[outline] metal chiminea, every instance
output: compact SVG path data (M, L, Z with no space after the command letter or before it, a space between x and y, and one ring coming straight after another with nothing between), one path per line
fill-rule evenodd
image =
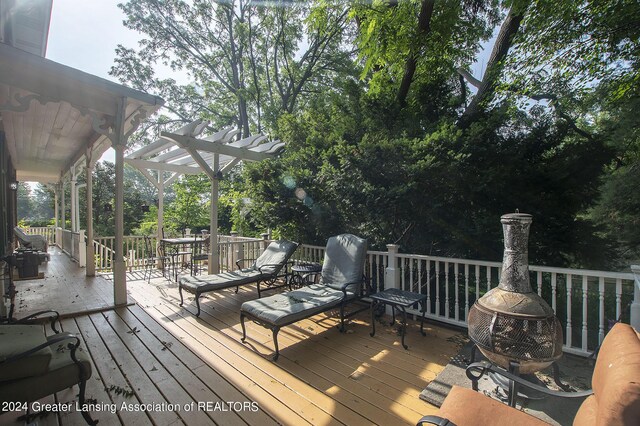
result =
M528 262L528 235L533 216L527 214L513 213L502 216L505 249L499 286L492 289L474 303L469 312L468 321L468 332L470 338L490 362L507 369L511 369L511 363L518 363L519 374L527 374L544 369L561 357L563 340L562 328L552 309L530 286Z

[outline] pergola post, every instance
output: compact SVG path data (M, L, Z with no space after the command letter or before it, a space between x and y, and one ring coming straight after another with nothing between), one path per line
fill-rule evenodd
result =
M86 238L87 242L86 249L86 276L91 277L95 276L95 256L94 249L93 218L92 187L92 177L94 166L94 164L91 159L92 150L89 146L86 153Z
M213 170L217 173L215 177L211 178L211 198L210 221L210 250L208 262L208 274L215 274L219 273L219 258L218 235L218 203L219 181L217 174L219 170L219 154L215 153L213 157Z
M124 257L124 217L123 213L124 205L124 153L126 145L126 136L124 132L125 109L127 102L127 98L123 97L119 99L115 123L112 141L112 145L115 151L115 214L114 281L114 301L115 305L127 304L126 281L126 267Z
M158 198L157 225L157 235L156 252L160 246L162 237L164 239L164 233L163 229L164 225L163 221L164 211L164 174L162 170L158 170L157 182ZM157 263L157 269L164 269L165 266L163 260L159 260ZM166 253L161 253L164 255Z

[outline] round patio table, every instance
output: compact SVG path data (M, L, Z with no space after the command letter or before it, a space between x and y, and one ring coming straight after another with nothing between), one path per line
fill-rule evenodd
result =
M291 278L290 283L291 288L298 288L307 285L312 283L316 281L309 278L322 270L322 266L320 263L310 262L301 263L295 264L291 267L292 274Z

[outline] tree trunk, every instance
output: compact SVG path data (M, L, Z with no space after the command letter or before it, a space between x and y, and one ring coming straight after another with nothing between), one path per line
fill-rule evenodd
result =
M496 84L503 68L503 62L507 55L520 26L522 20L529 3L529 1L521 7L512 6L501 27L488 62L486 71L481 83L476 94L459 119L458 126L462 128L467 128L474 120L477 115L480 111L480 107L491 101L495 93Z
M406 61L404 75L397 94L397 99L401 105L404 105L417 67L417 53L413 47ZM418 29L417 34L418 38L423 38L431 31L430 22L433 12L435 0L423 0L418 20Z

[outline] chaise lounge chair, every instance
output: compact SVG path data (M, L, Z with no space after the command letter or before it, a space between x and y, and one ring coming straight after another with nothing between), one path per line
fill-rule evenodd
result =
M47 241L45 237L41 235L29 235L24 232L20 227L16 226L14 229L14 233L16 237L22 246L35 250L44 252L46 253L48 249L48 245Z
M274 295L266 298L245 302L241 306L241 324L243 332L242 341L246 341L246 331L244 321L246 317L263 326L272 330L275 349L273 360L277 361L279 354L277 336L280 328L298 321L335 308L340 308L340 331L344 333L344 319L362 310L354 311L345 316L345 304L358 300L369 293L369 289L365 282L363 271L367 248L366 240L350 234L344 234L328 238L321 275L321 280L319 284L311 284L296 290Z
M194 294L197 307L196 317L200 315L199 297L204 293L235 287L237 292L240 285L257 282L258 297L262 296L261 284L265 284L271 289L278 288L289 284L287 266L289 259L298 247L298 243L285 240L273 241L250 267L241 269L240 264L244 259L237 260L238 270L211 275L191 276L184 276L179 278L179 290L181 301L180 306L183 306L183 290ZM276 285L277 279L282 279L284 284Z

